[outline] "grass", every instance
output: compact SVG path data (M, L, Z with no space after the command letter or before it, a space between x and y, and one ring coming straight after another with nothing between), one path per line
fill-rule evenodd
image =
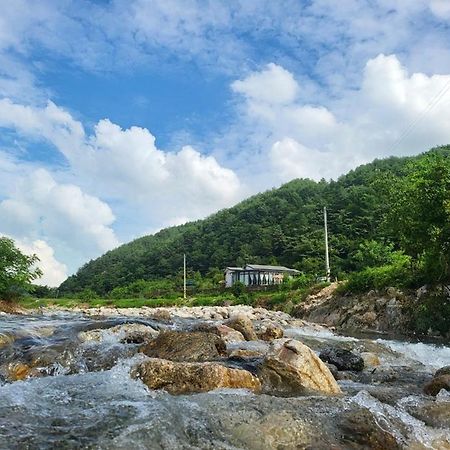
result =
M30 309L50 306L71 308L76 307L111 307L126 308L153 307L192 306L215 306L234 305L241 304L285 311L289 313L293 306L305 300L306 296L311 293L316 292L326 285L322 285L324 284L310 287L304 287L297 289L287 289L271 291L246 291L238 296L233 295L230 291L221 292L216 294L212 294L200 293L192 295L185 299L180 295L154 298L87 298L70 298L66 297L56 298L43 298L25 297L19 302L20 306Z

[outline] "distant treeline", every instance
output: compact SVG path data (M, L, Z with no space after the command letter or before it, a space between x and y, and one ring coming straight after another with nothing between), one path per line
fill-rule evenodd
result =
M313 278L324 274L323 207L327 205L332 277L349 278L348 288L355 291L388 284L414 286L424 282L437 282L449 279L450 239L450 146L444 146L415 157L393 157L363 165L334 181L297 179L278 188L254 196L231 208L223 210L203 220L165 229L154 235L142 237L109 252L101 257L86 264L60 286L60 294L76 294L88 291L101 295L119 295L139 280L158 280L169 278L175 290L179 284L184 252L188 257L188 268L216 288L221 276L221 271L225 266L249 263L286 265L302 271L305 276Z

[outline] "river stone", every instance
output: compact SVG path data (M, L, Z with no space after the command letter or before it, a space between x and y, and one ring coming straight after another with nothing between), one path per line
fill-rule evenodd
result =
M424 385L424 392L428 395L436 396L439 392L443 389L450 391L450 375L444 375L435 376L435 377Z
M361 356L364 362L364 366L367 367L378 367L380 364L380 360L378 356L374 353L370 352L361 352L360 356Z
M224 324L240 332L244 336L246 340L257 340L258 338L254 329L252 322L248 316L244 314L238 314L233 316Z
M270 324L262 328L258 333L258 337L262 340L267 341L271 341L275 339L278 339L283 337L284 333L283 329L279 326L274 324Z
M148 340L150 340L157 336L159 332L150 326L148 325L137 323L127 323L123 324L120 324L107 329L101 329L101 328L85 331L78 333L78 338L83 342L93 341L98 342L104 341L108 336L118 338L116 339L123 343L142 343Z
M437 377L443 375L450 375L450 366L445 366L439 369L438 369L434 375L434 377Z
M328 347L321 351L319 356L322 361L332 364L336 366L338 370L342 370L361 371L364 369L364 361L362 357L348 350Z
M339 394L341 391L334 377L326 365L316 355L310 348L298 341L284 338L272 341L270 349L260 369L259 374L262 381L264 392L280 395L288 395L311 392L319 392L329 394Z
M9 381L19 381L24 380L28 378L40 376L40 374L38 370L34 368L29 365L19 361L20 362L15 362L9 363L6 367L4 366L1 371L5 377Z
M141 351L148 356L155 358L160 358L175 361L206 361L216 359L221 356L226 356L226 344L220 337L215 334L204 332L168 331L163 331L153 340L141 347Z
M197 331L213 333L219 336L226 343L239 342L246 341L246 340L242 333L226 325L222 324L215 324L203 322L194 327L192 331Z
M247 370L229 368L219 364L210 362L198 363L175 362L162 359L151 358L144 361L133 368L131 372L131 377L140 379L151 389L163 389L172 395L204 392L220 388L241 388L259 392L261 388L260 381Z

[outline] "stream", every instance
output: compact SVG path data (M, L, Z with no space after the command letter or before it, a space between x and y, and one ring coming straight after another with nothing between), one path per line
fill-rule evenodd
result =
M317 352L328 346L376 354L381 364L358 373L343 373L338 382L344 394L340 396L310 395L291 397L280 397L235 389L221 389L204 393L174 396L162 391L151 391L139 380L130 378L130 367L145 356L139 353L140 341L126 338L120 327L127 323L150 325L154 330L175 329L190 329L202 319L181 317L169 320L138 316L96 317L67 311L31 315L0 315L0 449L302 449L450 449L450 392L442 390L434 397L423 394L423 386L439 368L450 365L450 347L442 344L404 341L390 339L341 336L329 330L313 326L298 326L295 321L282 323L285 336L299 340ZM248 341L228 344L230 348L255 349L263 350L269 343L262 341ZM88 339L82 338L93 331L96 337Z

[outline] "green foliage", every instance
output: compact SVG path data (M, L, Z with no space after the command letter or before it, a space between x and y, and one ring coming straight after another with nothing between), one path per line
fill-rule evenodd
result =
M450 279L450 153L435 150L407 165L407 175L401 179L393 180L390 185L391 205L386 217L386 224L388 229L397 239L402 249L419 263L423 262L423 269L428 277L429 281L436 282Z
M391 242L387 244L373 240L365 240L360 244L358 249L353 256L358 269L388 265L394 262L395 257L394 246Z
M411 266L411 258L401 252L392 253L392 260L391 264L385 265L378 267L367 267L361 271L352 273L349 277L347 281L340 290L340 292L346 291L347 292L359 293L374 289L382 289L391 286L402 287L406 287L410 286L414 278Z
M443 291L439 292L434 292L426 296L421 300L420 304L416 306L412 312L413 322L413 329L421 333L425 334L430 330L440 332L443 336L450 331L450 294Z
M324 275L323 205L328 207L328 217L332 276L379 267L381 272L395 273L396 269L390 256L400 249L412 258L411 262L416 274L430 281L448 279L450 248L450 201L449 197L450 147L443 147L415 157L380 159L358 168L332 182L301 179L294 180L278 188L252 197L231 208L220 211L206 219L163 230L152 236L146 236L124 245L87 264L61 285L61 292L76 295L87 287L99 294L118 298L125 295L157 297L156 288L119 291L113 289L126 287L140 280L148 282L170 278L175 296L182 288L182 274L183 252L188 256L189 279L194 281L190 294L218 289L223 278L223 267L246 263L279 264L298 269L309 279ZM372 275L369 270L365 277L374 279L389 278L389 275ZM161 288L161 296L172 295L165 288Z
M246 291L246 287L242 282L238 281L232 285L232 286L230 290L235 297L241 297Z
M9 301L18 299L28 292L32 291L34 287L30 284L35 279L39 278L42 274L41 270L35 267L36 262L40 259L35 255L28 256L22 253L15 245L13 240L5 237L0 237L0 299Z

